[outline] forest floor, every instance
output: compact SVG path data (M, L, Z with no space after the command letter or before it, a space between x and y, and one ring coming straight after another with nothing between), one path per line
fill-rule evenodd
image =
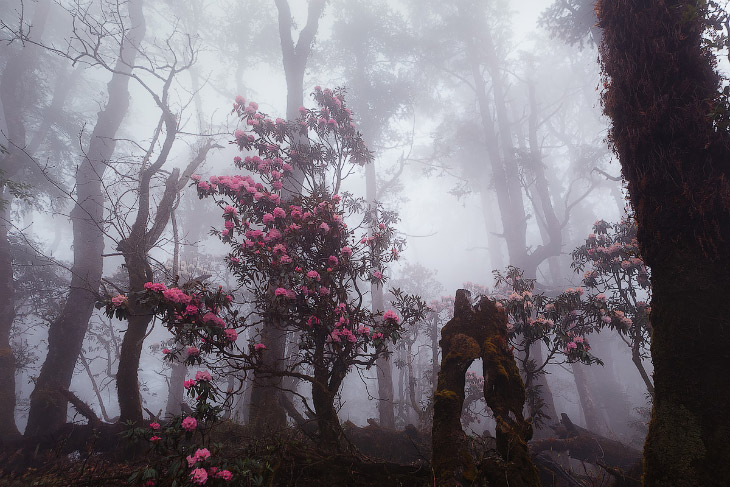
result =
M430 445L422 444L418 433L381 430L376 427L357 428L353 425L347 426L350 435L359 445L357 454L322 455L308 439L293 431L265 442L250 437L246 428L229 423L227 427L219 428L211 441L211 448L230 465L236 464L234 479L225 485L236 486L304 487L337 486L350 487L385 486L419 487L433 485L433 473L425 456L430 456ZM122 445L102 453L89 444L83 453L78 450L71 451L59 440L57 448L31 451L27 448L0 452L0 487L118 487L143 484L129 481L132 475L151 466L158 467L171 461L154 454L145 446L135 455L120 460ZM158 480L155 485L161 487L171 487L172 481ZM363 450L376 454L369 457ZM384 461L383 455L395 461Z
M311 440L294 428L278 436L264 440L252 436L249 428L229 422L224 422L213 430L206 443L215 457L234 472L234 479L224 485L232 487L266 486L271 487L371 487L423 487L436 485L430 462L430 435L410 426L401 431L382 429L374 423L362 428L348 422L342 426L355 453L326 455L317 449ZM46 444L44 448L31 448L27 445L0 450L0 487L115 487L144 485L143 480L129 481L134 474L152 468L159 472L167 471L173 461L181 462L185 454L174 453L164 457L146 444L133 445L120 437L120 428L110 424L110 429L101 435L87 436L82 443L71 441L71 436ZM607 487L612 486L634 487L638 482L629 478L622 482L600 469L590 468L590 464L576 463L568 475L543 453L537 459L543 485L552 487L573 486ZM494 452L494 439L489 437L471 437L467 439L472 456L477 464ZM183 487L163 477L155 480L155 487ZM181 480L189 485L187 468ZM565 460L557 460L566 466ZM641 478L639 473L632 478Z

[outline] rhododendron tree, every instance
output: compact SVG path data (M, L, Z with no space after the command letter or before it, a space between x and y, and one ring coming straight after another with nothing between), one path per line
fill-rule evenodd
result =
M635 221L631 218L626 218L617 223L611 224L602 220L596 221L592 232L583 244L572 252L573 262L572 267L578 272L584 272L583 285L590 290L584 310L592 319L596 328L609 328L616 331L620 337L631 351L632 359L644 382L649 393L653 395L654 388L652 381L643 364L643 360L648 358L651 327L649 319L651 294L651 287L648 269L639 255Z
M302 108L297 121L274 120L259 112L257 105L237 98L233 109L251 131L236 130L235 142L245 154L232 162L245 174L193 178L200 198L211 198L222 208L222 223L213 233L231 248L225 262L250 297L251 314L239 317L226 293L201 286L187 290L151 282L145 286L149 302L180 343L179 350L164 355L166 359L182 358L188 363L201 363L205 358L226 357L225 366L254 371L257 376L293 377L312 384L312 406L303 402L317 419L322 447L340 447L342 434L333 403L345 377L353 366L370 367L387 351L387 343L398 339L403 327L422 318L426 308L421 299L400 294L394 309L376 315L366 305L361 283L368 281L386 282L383 272L388 263L396 259L404 244L395 231L396 214L377 207L375 211L348 193L338 194L342 180L356 167L373 159L352 121L352 114L345 104L342 90L315 89L314 98L320 107L316 110ZM277 322L282 331L296 338L297 346L285 360L286 366L265 359L271 353L255 334L267 322ZM248 347L238 348L234 339L246 329L254 331ZM125 304L124 299L118 298L106 310L119 315ZM286 192L302 180L301 194ZM377 232L367 233L375 217ZM292 182L295 171L302 177ZM358 224L350 228L346 222Z
M515 349L517 361L525 381L527 407L534 423L539 425L550 419L544 410L545 403L541 396L541 387L538 383L538 378L546 373L545 367L551 363L570 362L595 363L600 361L590 353L590 346L584 336L595 330L593 324L582 310L581 296L585 293L582 288L569 288L553 297L543 293L535 292L536 279L525 279L520 269L511 266L503 273L494 271L499 304L504 307L508 317L508 328L510 332L510 342ZM531 354L531 346L543 342L547 353L537 361Z

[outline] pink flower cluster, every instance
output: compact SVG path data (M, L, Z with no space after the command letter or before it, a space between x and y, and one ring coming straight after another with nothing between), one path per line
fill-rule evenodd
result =
M211 455L210 451L206 448L200 448L202 449L197 449L193 455L188 455L186 458L189 467L191 467L197 463L197 462L202 461L208 459Z
M169 301L186 305L190 303L192 299L192 297L188 295L181 290L177 288L171 288L163 291L163 296Z
M114 307L120 307L127 304L128 302L128 297L122 294L118 294L112 298L112 303Z
M197 427L197 421L194 417L188 416L182 420L181 426L184 430L189 431L194 431Z
M399 318L396 313L392 310L389 310L385 312L383 316L384 320L391 320L397 323L399 320Z
M144 284L144 288L148 290L150 290L158 292L163 292L167 289L164 283L158 283L148 282Z
M197 371L195 377L195 381L199 382L202 381L208 382L212 381L212 377L210 373L206 371Z

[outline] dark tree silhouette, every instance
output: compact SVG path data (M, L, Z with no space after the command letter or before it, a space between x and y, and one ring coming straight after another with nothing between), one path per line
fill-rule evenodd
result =
M614 123L609 137L620 159L637 221L641 254L650 267L653 292L651 319L653 330L651 349L654 365L655 402L644 452L644 486L725 486L730 476L730 422L727 418L727 406L730 402L730 376L727 372L730 343L730 318L726 310L726 293L730 275L730 140L727 122L727 98L718 91L720 84L712 52L702 45L709 5L703 1L677 1L601 0L597 6L603 37L601 56L605 76L604 109Z

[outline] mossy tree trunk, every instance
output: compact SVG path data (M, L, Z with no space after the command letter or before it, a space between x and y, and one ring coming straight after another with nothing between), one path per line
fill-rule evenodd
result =
M730 423L726 409L730 401L730 374L728 370L730 343L730 316L727 312L727 293L730 283L730 140L728 134L727 107L718 93L719 81L712 54L702 47L707 4L703 1L675 1L603 0L596 6L604 33L601 53L606 80L604 107L613 122L611 139L620 160L637 220L642 255L652 272L652 349L655 395L654 407L644 451L644 486L726 486L730 475Z
M524 419L525 388L512 352L507 343L507 319L505 313L487 298L483 298L476 307L472 307L468 291L459 289L456 295L453 318L442 328L442 362L438 377L438 386L434 399L434 414L432 432L432 463L436 484L440 486L474 485L483 480L489 485L509 485L513 487L538 487L540 483L537 471L530 458L526 443L532 436L532 424ZM484 397L495 417L497 450L500 458L486 457L478 467L468 451L466 437L461 425L461 415L465 397L465 373L476 358L482 358L485 381Z

